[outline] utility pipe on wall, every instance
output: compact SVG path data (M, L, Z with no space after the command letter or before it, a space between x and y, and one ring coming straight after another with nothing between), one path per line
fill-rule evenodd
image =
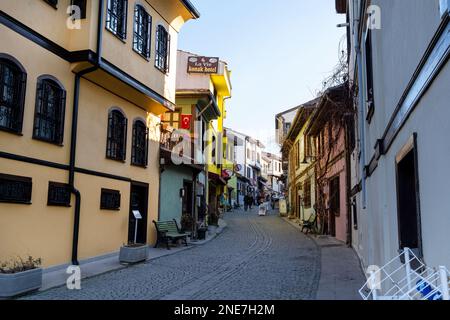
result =
M79 103L80 85L80 81L83 76L98 69L101 63L102 49L102 42L103 10L103 0L99 0L98 24L97 37L97 58L96 65L92 67L75 74L74 94L72 118L70 154L69 177L69 185L71 193L75 196L74 220L72 249L72 265L79 265L78 256L79 229L80 221L81 194L75 186L76 149L77 143L78 119Z

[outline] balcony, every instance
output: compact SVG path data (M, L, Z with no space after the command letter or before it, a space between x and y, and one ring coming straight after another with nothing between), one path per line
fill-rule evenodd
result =
M182 133L170 126L165 126L164 123L161 127L160 136L160 161L161 165L175 165L173 158L177 156L183 161L182 165L187 165L197 170L201 171L204 169L204 165L196 163L194 160L194 155L195 153L193 140L191 141L190 148L187 152L178 146L178 147L174 154L174 148L182 142L184 137Z

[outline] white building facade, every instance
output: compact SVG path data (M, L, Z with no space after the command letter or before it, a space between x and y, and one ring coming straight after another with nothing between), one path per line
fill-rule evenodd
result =
M450 49L449 0L413 0L403 1L381 0L336 0L337 12L347 15L349 44L350 81L358 86L358 96L355 100L355 114L357 143L351 157L352 179L352 244L360 257L364 266L384 264L406 247L413 249L429 266L450 265L450 205L447 198L450 193L450 172L447 167L450 162L450 148L447 142L450 130L450 67L448 60Z

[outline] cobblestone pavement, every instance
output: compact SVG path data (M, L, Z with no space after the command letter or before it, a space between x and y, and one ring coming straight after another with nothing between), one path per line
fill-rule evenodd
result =
M211 242L168 256L163 257L117 271L82 280L80 290L69 290L64 286L24 297L28 299L159 299L214 300L219 299L242 300L256 299L260 300L293 299L315 299L320 277L320 249L308 238L274 214L258 217L255 209L249 212L237 211L226 214L225 219L228 225L224 232Z

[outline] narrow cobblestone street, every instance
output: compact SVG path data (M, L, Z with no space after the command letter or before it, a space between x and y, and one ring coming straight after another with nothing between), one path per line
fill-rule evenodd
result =
M228 225L224 232L211 242L176 254L152 260L146 263L83 280L81 290L69 290L64 286L26 297L28 299L187 299L191 300L226 299L236 300L243 299L315 299L320 279L320 250L314 242L273 213L262 217L257 216L256 208L249 212L238 211L227 213L225 219Z

